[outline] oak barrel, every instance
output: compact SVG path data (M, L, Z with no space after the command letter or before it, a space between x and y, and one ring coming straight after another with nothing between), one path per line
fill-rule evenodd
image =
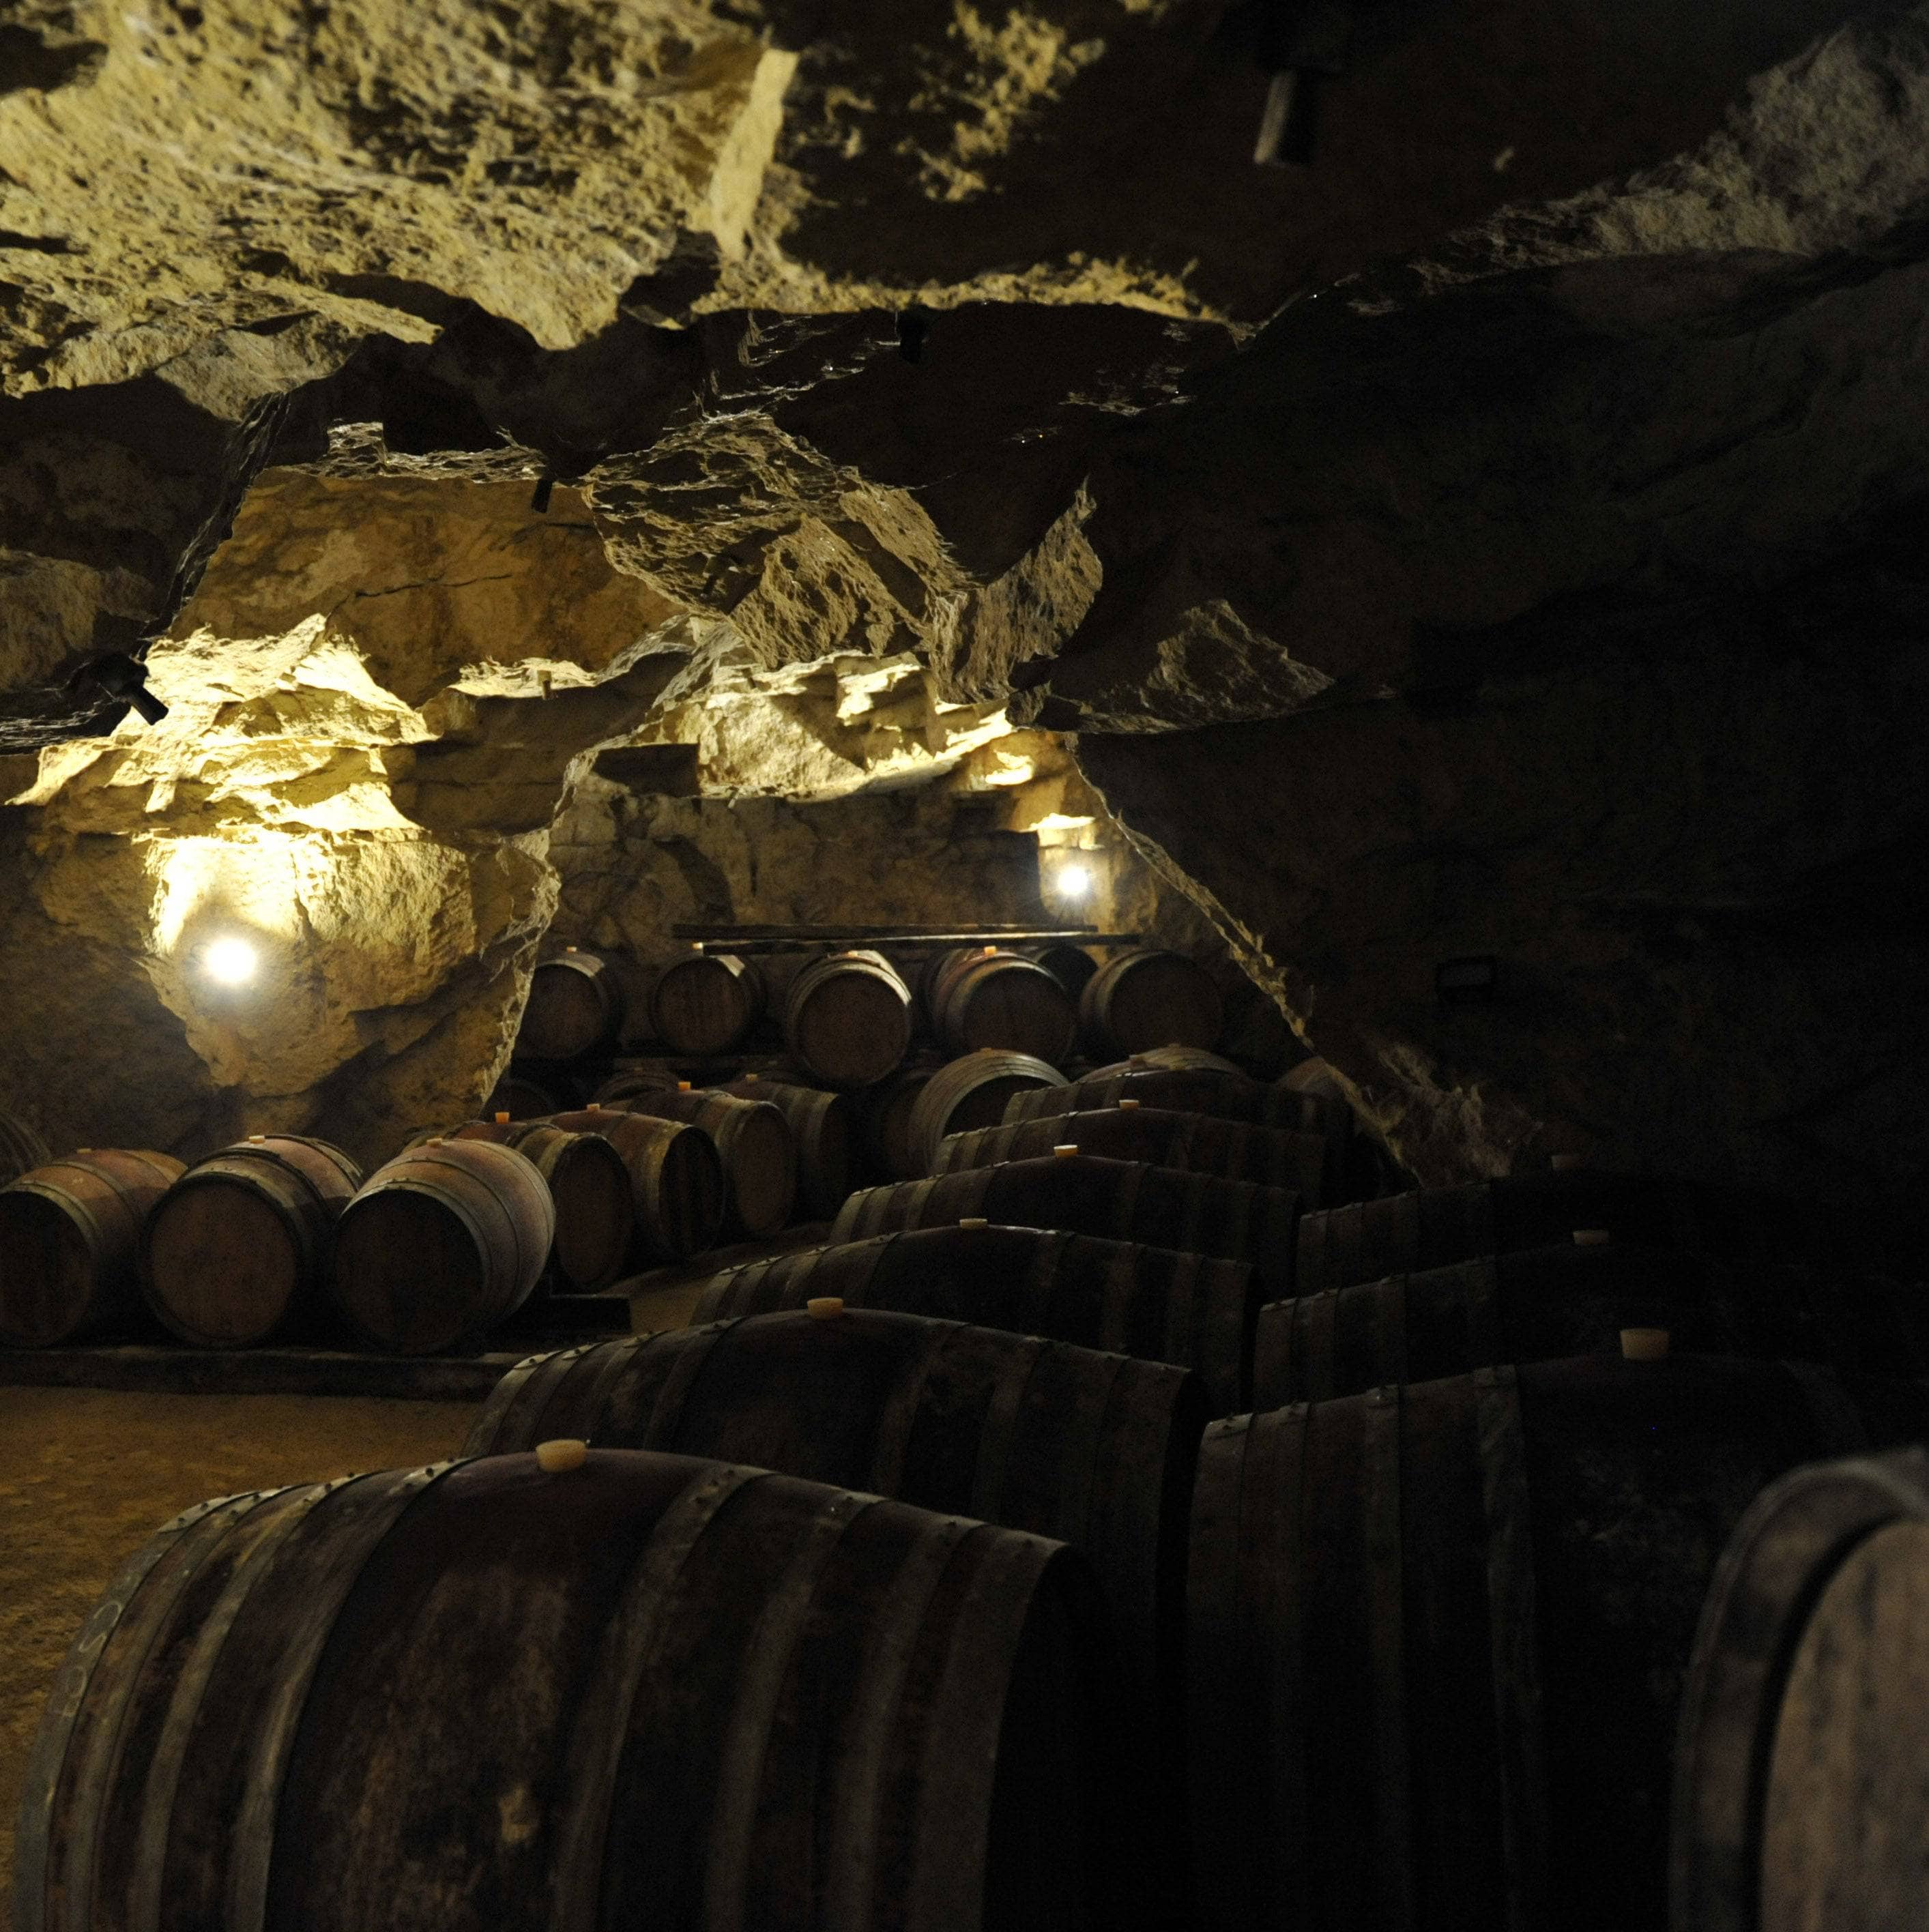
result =
M1055 1064L1070 1054L1076 1029L1076 1009L1059 981L1042 965L1018 952L987 946L955 949L933 960L927 979L926 1002L933 1030L948 1046L961 1054L987 1048L1020 1053Z
M1735 1267L1711 1257L1614 1242L1515 1251L1269 1304L1259 1312L1253 1400L1261 1407L1359 1393L1388 1382L1430 1380L1498 1364L1620 1352L1624 1329L1666 1328L1678 1351L1807 1360L1865 1373L1929 1374L1929 1303L1918 1286L1785 1267Z
M601 1135L571 1132L548 1120L467 1123L444 1132L443 1138L488 1141L513 1148L531 1161L548 1186L556 1212L556 1232L549 1262L562 1286L576 1292L593 1292L620 1278L629 1252L635 1223L629 1177L621 1154Z
M1079 1018L1082 1037L1092 1056L1120 1058L1170 1046L1209 1049L1218 1042L1224 1024L1224 1005L1217 986L1206 970L1184 955L1164 950L1135 948L1119 951L1092 976L1080 998Z
M939 1069L921 1087L912 1103L909 1126L910 1151L921 1174L930 1174L942 1141L949 1135L999 1123L1011 1096L1041 1086L1061 1084L1063 1077L1047 1061L1024 1054L987 1048L965 1054Z
M902 1061L910 1045L913 1028L912 997L898 973L882 955L868 950L828 955L801 968L791 982L783 1006L783 1028L788 1052L811 1076L839 1088L862 1088L882 1080Z
M1309 1294L1499 1252L1555 1245L1599 1234L1639 1244L1775 1262L1785 1259L1799 1236L1798 1218L1781 1202L1662 1176L1574 1172L1516 1177L1441 1189L1414 1190L1306 1214L1299 1224L1297 1293Z
M1350 1111L1323 1099L1254 1081L1241 1072L1148 1066L1108 1073L1093 1072L1059 1087L1017 1094L1008 1102L1005 1118L1009 1122L1116 1106L1122 1100L1133 1099L1149 1108L1203 1114L1218 1118L1299 1132L1316 1132L1343 1142L1351 1130Z
M139 1251L142 1288L152 1313L177 1338L210 1348L253 1347L310 1325L320 1310L338 1218L364 1182L361 1168L346 1153L324 1141L295 1135L254 1136L191 1165L149 1212Z
M1131 1072L1152 1070L1212 1073L1245 1078L1252 1077L1233 1060L1204 1048L1175 1043L1135 1052L1124 1059L1093 1068L1094 1077L1113 1077Z
M1792 1466L1866 1442L1897 1442L1929 1425L1929 1392L1917 1384L1845 1380L1819 1368L1676 1356L1650 1364L1595 1358L1522 1365L1232 1418L1207 1430L1194 1504L1186 1644L1198 1922L1236 1932L1294 1924L1438 1932L1504 1925L1525 1932L1624 1932L1664 1924L1670 1747L1700 1604L1727 1535L1752 1497Z
M416 1145L377 1171L343 1211L337 1225L329 1284L330 1301L351 1328L373 1347L399 1354L425 1354L476 1340L523 1305L539 1280L555 1237L555 1211L547 1186L532 1162L513 1148L476 1139L441 1139Z
M936 1053L919 1052L884 1080L853 1097L858 1118L859 1145L863 1174L873 1182L918 1178L927 1170L920 1162L910 1124L918 1097L945 1061Z
M1119 1634L1133 1754L1176 1796L1182 1784L1179 1671L1188 1508L1206 1403L1196 1381L1183 1370L997 1330L894 1312L846 1309L832 1316L783 1312L583 1346L527 1361L506 1376L469 1436L465 1454L516 1451L557 1436L747 1462L1060 1539L1089 1558Z
M1052 1228L1251 1262L1262 1288L1273 1296L1291 1288L1293 1228L1299 1213L1297 1197L1287 1191L1099 1157L1074 1155L1018 1162L864 1190L848 1200L833 1226L833 1241L854 1240L893 1230L939 1226L977 1217L1002 1225Z
M619 970L599 952L571 947L538 964L532 973L530 991L516 1038L515 1051L519 1056L555 1062L571 1060L617 1042L625 1020L625 988Z
M1705 1602L1681 1705L1671 1834L1670 1913L1675 1932L1882 1932L1929 1924L1929 1452L1919 1447L1798 1469L1763 1492L1734 1532Z
M1047 1540L759 1470L668 1455L591 1449L578 1466L546 1473L536 1456L500 1456L227 1497L176 1518L122 1568L68 1654L33 1747L17 1848L17 1932L520 1932L643 1924L671 1932L1024 1932L1118 1922L1117 1768L1102 1610L1077 1558Z
M1329 1144L1323 1137L1131 1105L1000 1125L949 1136L941 1142L931 1172L938 1174L1050 1154L1058 1144L1076 1144L1083 1152L1295 1190L1309 1206L1321 1202L1327 1180Z
M728 1183L724 1232L737 1238L757 1238L774 1233L787 1224L796 1201L798 1166L795 1140L784 1114L771 1102L743 1099L717 1090L678 1090L674 1086L638 1093L617 1104L630 1113L691 1124L711 1135L723 1162Z
M729 955L694 952L662 966L656 977L649 1004L654 1034L672 1054L705 1057L725 1054L738 1045L753 1028L765 1010L765 990L762 976L755 962Z
M482 1105L482 1117L491 1119L497 1112L507 1112L513 1121L530 1120L551 1115L566 1103L566 1098L551 1087L513 1070L504 1074Z
M977 1324L1188 1367L1198 1373L1215 1414L1231 1414L1249 1406L1253 1332L1259 1289L1251 1266L1242 1262L1053 1230L986 1225L909 1230L744 1263L712 1278L693 1318L698 1322L804 1307L811 1298L834 1297L852 1306L882 1308Z
M85 1149L60 1160L43 1163L0 1190L0 1345L22 1348L47 1347L74 1342L138 1319L142 1310L138 1283L140 1234L149 1212L184 1169L181 1161L149 1150Z
M834 1216L850 1191L855 1152L852 1102L843 1094L748 1074L724 1084L722 1090L741 1100L764 1101L777 1107L790 1126L796 1148L798 1202L806 1217L827 1220Z
M0 1111L0 1186L44 1164L51 1158L50 1151L39 1133L26 1121L11 1114Z
M1029 956L1054 976L1067 993L1075 1005L1084 987L1098 970L1098 962L1086 950L1068 942L1057 942L1026 949Z
M571 1132L597 1135L614 1146L629 1177L634 1238L632 1258L645 1265L684 1260L716 1244L726 1214L729 1185L716 1143L704 1130L682 1122L595 1106L553 1116L548 1124Z

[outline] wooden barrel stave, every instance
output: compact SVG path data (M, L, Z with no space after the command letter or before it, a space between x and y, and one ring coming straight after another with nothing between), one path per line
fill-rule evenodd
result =
M1182 954L1137 947L1118 952L1094 974L1081 994L1078 1015L1081 1037L1092 1057L1122 1058L1171 1046L1206 1050L1215 1045L1224 1027L1224 1006L1217 986L1205 969Z
M688 1123L710 1135L723 1162L729 1183L724 1231L737 1238L757 1238L775 1233L789 1222L796 1202L798 1161L795 1138L782 1110L767 1102L744 1099L716 1089L649 1089L614 1104L632 1114Z
M184 1171L178 1159L148 1150L90 1148L35 1168L0 1190L0 1346L33 1348L69 1344L139 1321L143 1312L139 1288L139 1246L142 1228L153 1206Z
M151 1210L143 1226L139 1251L142 1286L150 1310L172 1334L194 1346L214 1348L248 1347L313 1330L325 1322L322 1304L335 1222L365 1179L359 1166L341 1150L313 1138L280 1135L251 1137L191 1165Z
M229 1499L178 1519L126 1568L68 1662L31 1764L20 1856L23 1932L141 1922L179 1929L251 1921L269 1932L474 1932L560 1921L784 1928L975 1928L1008 1905L1014 1925L1044 1932L1031 1897L1079 1924L1121 1908L1102 1632L1071 1560L1044 1540L753 1470L660 1456L598 1450L565 1477L512 1456ZM1010 1828L1020 1796L1043 1808L1038 1833ZM1038 1723L1017 1718L1020 1696L1035 1700Z
M1216 1120L1209 1116L1134 1106L1083 1111L954 1134L942 1141L931 1170L935 1174L1050 1154L1059 1144L1076 1144L1084 1152L1294 1190L1309 1207L1321 1201L1328 1171L1329 1143L1322 1137Z
M744 1264L713 1279L693 1318L698 1322L801 1308L813 1297L837 1297L848 1304L969 1322L1190 1367L1199 1375L1215 1414L1232 1414L1248 1403L1258 1285L1248 1264L1137 1244L1031 1228L950 1226L888 1234L854 1244L810 1250Z
M715 1244L727 1211L728 1184L723 1161L711 1136L700 1127L621 1109L594 1106L551 1117L548 1124L569 1132L598 1135L611 1143L622 1157L630 1179L635 1232L633 1258L643 1265L684 1260Z
M654 1034L671 1054L705 1057L729 1052L750 1033L765 1011L765 990L762 976L755 962L729 955L693 952L664 965L656 976L649 1000Z
M951 1134L998 1124L1011 1096L1035 1088L1060 1084L1063 1078L1047 1061L1023 1054L986 1048L966 1054L939 1067L921 1087L912 1103L908 1130L911 1153L921 1174L931 1173L941 1142Z
M850 1241L897 1229L939 1226L978 1216L1002 1225L1053 1228L1251 1262L1263 1289L1275 1294L1292 1282L1293 1228L1299 1213L1297 1197L1284 1190L1078 1154L1020 1162L861 1191L846 1202L832 1229L833 1241Z
M1699 1357L1651 1364L1595 1360L1529 1364L1236 1418L1208 1430L1195 1492L1188 1627L1195 1856L1202 1921L1233 1929L1303 1922L1423 1932L1484 1923L1612 1932L1662 1922L1668 1756L1697 1612L1723 1540L1751 1496L1783 1470L1854 1438L1901 1441L1929 1423L1929 1394L1914 1384L1844 1383L1824 1370Z
M512 1148L486 1141L455 1138L422 1142L378 1170L339 1216L329 1282L330 1302L341 1318L367 1345L404 1354L429 1354L473 1342L521 1306L537 1285L554 1241L554 1208L545 1181L532 1163Z
M885 1078L901 1063L910 1046L913 1026L912 994L897 972L882 955L867 950L826 956L804 966L790 982L782 1012L788 1053L812 1076L839 1089L869 1087Z

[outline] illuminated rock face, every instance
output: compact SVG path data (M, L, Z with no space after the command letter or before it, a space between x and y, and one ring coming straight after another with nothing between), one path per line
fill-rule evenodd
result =
M1106 920L1218 949L1253 974L1429 1181L1495 1172L1553 1148L1894 1202L1921 1159L1916 955L1894 910L1897 860L1923 832L1921 515L1929 482L1921 315L1929 288L1929 10L1819 8L1621 8L1612 31L1523 5L1374 10L1309 172L1254 170L1245 158L1265 82L1241 9L1192 0L1040 0L1018 8L676 0L509 16L463 4L198 11L144 2L122 10L28 6L1 38L0 606L1 968L36 995L0 1036L0 1099L31 1093L53 1138L200 1147L242 1128L311 1127L370 1154L474 1103L502 1064L545 931L641 944L678 916L925 916L972 838L1092 839ZM87 670L155 636L145 674L167 718L140 725ZM1505 997L1486 1010L1438 1000L1434 969L1459 952L1498 958ZM251 988L214 986L203 949L230 933L257 947Z

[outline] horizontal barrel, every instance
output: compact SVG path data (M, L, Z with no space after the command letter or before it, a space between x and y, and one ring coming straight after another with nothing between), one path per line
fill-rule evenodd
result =
M715 1143L728 1179L724 1232L737 1238L758 1238L776 1233L789 1221L797 1193L798 1165L795 1137L783 1112L771 1102L743 1099L717 1090L679 1090L673 1087L636 1093L617 1105L632 1114L688 1123L705 1130Z
M859 1144L863 1174L873 1180L913 1179L925 1174L911 1130L915 1103L924 1088L945 1063L936 1054L917 1054L885 1079L853 1096L858 1120Z
M1524 1365L1234 1418L1208 1429L1194 1498L1186 1640L1198 1922L1236 1932L1290 1924L1427 1932L1494 1925L1611 1932L1663 1924L1670 1754L1699 1610L1723 1541L1751 1496L1792 1466L1858 1442L1906 1441L1929 1424L1929 1392L1917 1384L1852 1382L1816 1368L1681 1356L1652 1364L1596 1359Z
M1297 1292L1309 1294L1497 1253L1603 1237L1646 1246L1777 1262L1786 1258L1800 1228L1781 1203L1665 1177L1575 1172L1513 1178L1405 1193L1307 1214L1299 1225Z
M554 1086L546 1084L513 1070L503 1076L482 1105L482 1116L491 1120L498 1112L507 1112L513 1120L527 1120L549 1116L568 1102Z
M1008 1102L1005 1119L1011 1122L1115 1106L1131 1099L1149 1108L1203 1114L1218 1118L1299 1132L1312 1132L1344 1139L1351 1131L1351 1114L1328 1100L1254 1081L1242 1073L1148 1066L1110 1073L1087 1075L1064 1085L1017 1094Z
M729 955L694 952L663 966L656 977L649 1000L654 1034L670 1054L708 1057L729 1052L749 1034L764 1012L766 994L762 975L754 962Z
M1248 1264L1053 1230L990 1226L939 1227L900 1232L744 1263L711 1280L695 1313L697 1322L801 1308L815 1298L977 1324L1191 1368L1199 1375L1215 1414L1231 1414L1249 1406L1252 1336L1260 1288Z
M556 1210L556 1232L549 1262L561 1284L572 1291L589 1293L620 1278L630 1251L635 1225L629 1174L620 1154L600 1135L569 1132L547 1120L467 1123L446 1132L443 1138L487 1141L513 1148L532 1162L547 1184Z
M1288 1191L1116 1160L1074 1154L1023 1161L865 1190L850 1198L834 1225L833 1240L849 1241L890 1231L937 1226L977 1218L1003 1225L1052 1228L1251 1262L1262 1288L1276 1294L1291 1285L1293 1230L1299 1214L1298 1198Z
M485 1141L442 1138L410 1148L376 1172L343 1211L338 1222L330 1277L330 1300L355 1333L374 1347L404 1355L431 1353L477 1340L519 1308L537 1285L554 1239L556 1214L547 1186L532 1163L514 1149Z
M51 1154L38 1131L25 1120L9 1113L0 1112L0 1186L3 1186L49 1161Z
M1759 1497L1733 1533L1706 1598L1685 1686L1675 1766L1671 1846L1670 1922L1677 1932L1754 1932L1797 1928L1868 1932L1929 1924L1929 1802L1925 1802L1924 1628L1929 1617L1929 1453L1918 1448L1814 1465L1786 1476Z
M1221 1120L1209 1116L1149 1108L1130 1102L1125 1106L1004 1124L949 1136L941 1142L932 1172L941 1174L1006 1161L1050 1155L1058 1144L1074 1144L1083 1153L1294 1189L1309 1206L1323 1199L1330 1145L1322 1137Z
M1253 1400L1260 1407L1358 1393L1389 1382L1435 1379L1498 1364L1621 1352L1622 1330L1645 1327L1668 1330L1676 1351L1806 1360L1868 1373L1929 1374L1929 1312L1918 1287L1876 1279L1819 1274L1795 1267L1735 1268L1711 1258L1612 1242L1564 1246L1516 1251L1269 1304L1259 1313Z
M49 1347L80 1340L137 1319L140 1313L138 1244L146 1216L184 1168L173 1156L146 1150L85 1149L62 1160L45 1162L0 1190L0 1343L17 1348Z
M1020 953L989 946L957 949L936 958L927 980L927 1004L933 1030L953 1051L963 1054L987 1048L1017 1052L1056 1064L1070 1054L1076 1028L1076 1009L1062 985L1044 966Z
M782 1015L786 1046L791 1055L810 1076L840 1089L865 1087L882 1079L902 1061L910 1046L913 1028L912 996L897 971L882 955L867 950L829 955L802 968L790 981Z
M1171 1044L1134 1052L1122 1060L1093 1068L1093 1077L1113 1077L1131 1072L1158 1070L1213 1073L1223 1076L1251 1077L1236 1062L1215 1052L1195 1046Z
M921 1088L912 1103L909 1130L912 1153L921 1174L931 1173L941 1142L950 1135L998 1124L1011 1096L1042 1086L1060 1084L1063 1078L1047 1062L1029 1055L988 1048L968 1054L942 1066Z
M1122 1058L1168 1046L1209 1049L1217 1043L1224 1026L1224 1006L1218 987L1206 969L1182 954L1137 947L1118 952L1093 975L1081 994L1079 1011L1080 1036L1093 1058Z
M1068 942L1047 944L1025 949L1029 956L1053 975L1074 1004L1074 1022L1076 1004L1085 986L1098 970L1098 962L1087 950Z
M346 1153L325 1142L290 1134L252 1137L191 1165L151 1210L143 1230L140 1252L143 1289L155 1316L176 1336L195 1346L213 1348L252 1347L314 1324L326 1286L336 1222L364 1180L362 1170Z
M625 1015L624 987L619 970L599 952L572 948L538 963L532 972L530 991L515 1043L517 1054L541 1060L567 1062L615 1043L623 1028Z
M970 1932L1119 1923L1125 1860L1103 1616L1078 1561L1055 1542L762 1471L667 1455L592 1449L572 1468L508 1455L236 1496L199 1506L167 1526L122 1568L69 1654L33 1747L17 1850L17 1932L146 1925L167 1932L253 1925L265 1932L527 1932L566 1925L718 1928L717 1932Z
M596 1135L611 1144L621 1157L629 1179L635 1244L632 1257L644 1265L684 1260L716 1244L728 1208L728 1180L716 1144L703 1129L682 1122L593 1106L587 1108L554 1115L548 1124L571 1132Z
M725 1084L721 1090L741 1100L763 1101L777 1107L790 1126L796 1149L798 1202L806 1216L816 1220L833 1217L850 1191L855 1153L852 1102L841 1094L750 1074Z

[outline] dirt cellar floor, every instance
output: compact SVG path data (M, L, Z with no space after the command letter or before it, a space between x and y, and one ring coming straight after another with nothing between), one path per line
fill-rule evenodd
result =
M285 1396L185 1396L0 1386L0 1924L10 1924L14 1827L27 1757L48 1688L73 1636L119 1564L165 1522L199 1501L242 1490L440 1460L457 1450L479 1409L476 1403Z

